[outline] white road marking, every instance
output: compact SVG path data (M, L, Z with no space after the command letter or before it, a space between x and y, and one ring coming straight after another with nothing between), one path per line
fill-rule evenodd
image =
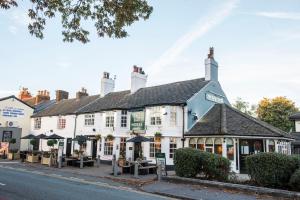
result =
M0 186L5 186L6 184L0 182Z
M10 162L4 161L2 162L1 160L0 164L16 164L20 162Z

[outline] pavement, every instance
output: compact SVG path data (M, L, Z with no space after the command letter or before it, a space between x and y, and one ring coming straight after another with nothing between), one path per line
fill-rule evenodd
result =
M89 192L93 192L98 191L94 194L99 194L98 198L104 195L105 199L115 199L120 198L108 192L102 192L105 190L117 190L116 194L124 194L124 192L134 192L129 195L130 199L139 199L139 192L154 199L167 198L213 200L217 199L224 200L236 200L240 199L247 200L262 199L266 200L275 199L283 199L267 196L256 195L255 193L239 192L232 190L212 187L208 187L203 185L185 184L167 181L155 182L156 175L141 176L137 179L130 175L124 175L115 177L111 175L112 167L108 165L100 165L100 167L87 167L82 169L70 167L65 167L61 169L51 168L37 164L14 162L4 162L0 160L0 196L0 200L13 199L21 199L23 190L18 187L16 193L21 197L15 196L3 196L6 195L14 195L15 185L22 187L22 184L26 183L25 191L35 189L43 192L36 199L43 199L42 194L47 194L51 196L59 197L52 193L55 187L59 192L60 198L53 198L54 199L68 199L68 195L73 196L67 192L66 195L64 191L82 191L80 193L88 195L83 198L89 197ZM127 199L127 197L121 195L121 199ZM28 174L34 174L31 179ZM60 187L56 188L56 181ZM3 187L9 190L4 192ZM29 199L35 199L31 195ZM1 183L6 184L5 186L1 186ZM153 197L151 194L159 195ZM2 197L13 197L4 199ZM148 199L143 197L142 199Z

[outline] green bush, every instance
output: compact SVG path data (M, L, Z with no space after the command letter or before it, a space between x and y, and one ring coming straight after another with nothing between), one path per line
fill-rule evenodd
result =
M36 139L32 139L31 141L30 139L30 144L34 146L37 144L37 140Z
M194 177L199 173L200 169L200 151L192 148L183 148L175 150L174 161L176 175L183 177L187 177L189 178Z
M230 161L226 158L223 157L219 155L206 152L200 152L200 163L201 167L200 168L200 172L202 172L207 179L213 179L222 181L227 180L229 175L230 169Z
M253 155L246 157L246 163L247 169L252 181L256 182L257 184L262 186L281 187L287 187L291 176L297 168L299 164L297 158L290 156L282 154L274 153L261 153Z
M51 140L53 139L47 141L47 144L49 147L53 147L56 143L57 145L57 140L53 140L55 139Z
M289 184L291 188L295 190L300 191L300 169L297 169L293 174L290 179Z

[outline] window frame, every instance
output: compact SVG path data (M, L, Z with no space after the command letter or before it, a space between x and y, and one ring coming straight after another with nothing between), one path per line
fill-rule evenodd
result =
M113 140L107 139L109 138L105 138L104 145L104 155L113 155Z
M128 114L127 110L122 110L121 113L121 128L127 128L128 118Z
M177 149L177 138L173 137L170 137L169 146L169 157L170 159L174 159L175 152Z
M38 118L34 118L34 129L37 130L41 129L41 117L36 117Z
M149 157L151 158L155 158L155 154L157 153L161 153L161 138L159 137L153 137L155 138L150 138L149 147Z
M149 108L150 112L150 123L148 123L152 126L158 126L162 125L162 116L161 112L162 108L161 106L155 106L157 107L153 107Z
M177 126L177 107L173 106L171 107L170 108L170 126L175 127L173 126Z
M60 117L58 119L57 128L60 129L65 129L66 127L66 118Z
M84 117L84 125L87 126L94 126L95 124L95 115L93 114L85 114Z
M110 128L114 127L114 113L112 112L108 112L107 114L106 112L105 122L105 126L106 128Z

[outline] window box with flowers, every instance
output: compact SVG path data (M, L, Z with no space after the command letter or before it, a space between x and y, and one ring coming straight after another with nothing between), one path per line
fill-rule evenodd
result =
M157 132L154 134L155 138L161 138L162 136L163 135L159 132Z

